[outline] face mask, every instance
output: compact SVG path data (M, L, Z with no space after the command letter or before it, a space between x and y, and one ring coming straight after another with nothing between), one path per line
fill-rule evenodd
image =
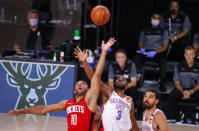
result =
M151 19L151 24L155 26L159 25L160 21L161 20Z
M34 18L30 18L32 19L29 19L29 24L34 27L37 25L38 25L38 19Z
M172 9L170 10L171 14L176 14L177 13L177 9Z

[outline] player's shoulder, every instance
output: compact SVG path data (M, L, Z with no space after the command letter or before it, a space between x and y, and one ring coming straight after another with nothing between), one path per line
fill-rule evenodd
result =
M59 103L65 104L63 105L73 104L74 102L74 100L75 98L67 100L63 100Z
M133 98L130 96L126 96L125 99L126 102L132 105L133 105Z
M154 114L155 120L159 121L160 120L166 119L166 117L163 111L159 109L156 110L158 111Z

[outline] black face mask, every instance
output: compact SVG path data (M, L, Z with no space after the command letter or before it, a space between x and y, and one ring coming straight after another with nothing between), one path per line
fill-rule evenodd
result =
M177 14L177 9L171 9L170 12L172 14Z

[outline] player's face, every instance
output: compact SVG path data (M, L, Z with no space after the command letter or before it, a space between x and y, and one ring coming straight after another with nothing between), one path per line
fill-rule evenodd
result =
M118 52L115 57L116 57L116 61L120 67L123 67L125 65L127 58L126 54L119 52Z
M88 90L88 86L86 82L84 81L79 81L77 82L76 82L74 91L74 95L77 96L81 96L85 95Z
M119 88L124 89L127 84L127 80L123 77L120 77L115 80L115 86L117 87L121 87Z
M147 92L144 94L143 103L145 109L150 109L155 106L156 106L159 101L158 102L158 98L157 100L156 97L155 93L151 92Z
M194 62L195 55L195 51L191 49L192 50L185 50L184 56L187 63L191 63Z

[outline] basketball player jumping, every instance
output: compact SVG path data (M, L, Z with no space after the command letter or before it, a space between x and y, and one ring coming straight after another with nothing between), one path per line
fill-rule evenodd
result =
M104 128L107 131L130 131L128 130L137 131L138 127L134 116L134 105L132 101L132 98L125 95L124 93L127 83L126 79L122 77L116 79L115 84L114 90L108 87L104 84L102 82L100 77L98 77L98 79L94 85L101 89L100 90L101 94L106 99L102 99L102 103L104 103L102 107L103 112L102 117ZM88 52L84 53L78 48L76 48L75 53L79 59L83 63L84 67L84 69L89 79L91 79L93 74L93 72L86 61L87 53ZM103 47L103 43L102 45L102 52L97 66L99 70L100 69L103 70L107 51L106 47ZM108 101L103 101L106 100Z
M149 90L144 93L143 103L145 110L143 114L142 129L142 131L170 131L170 127L169 127L164 114L161 110L156 107L159 101L159 97L158 93L154 90Z
M54 112L59 112L65 110L67 111L67 115L68 131L88 131L92 130L93 126L94 114L95 111L96 113L97 101L100 91L100 87L99 89L96 85L98 82L98 80L101 76L103 69L100 69L101 65L97 65L97 68L91 80L91 86L88 90L88 87L87 83L83 81L79 81L75 83L74 92L75 98L70 100L64 100L56 104L50 105L42 105L28 108L24 109L12 110L8 112L8 115L32 114L39 114L37 115L44 114ZM103 41L102 44L104 49L104 53L115 43L115 39L114 38L110 38L106 45Z

